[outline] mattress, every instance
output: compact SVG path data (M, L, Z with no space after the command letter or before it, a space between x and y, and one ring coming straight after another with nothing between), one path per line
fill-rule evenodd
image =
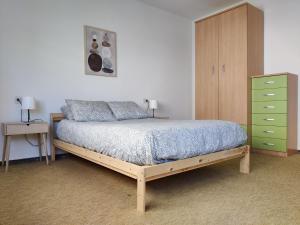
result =
M108 122L78 122L71 120L63 120L58 123L56 131L57 137L66 142L79 146L116 158L139 165L149 165L187 158L219 151L233 148L242 145L246 142L247 138L246 132L241 128L239 124L227 121L213 120L168 120L147 118L149 119L128 120Z

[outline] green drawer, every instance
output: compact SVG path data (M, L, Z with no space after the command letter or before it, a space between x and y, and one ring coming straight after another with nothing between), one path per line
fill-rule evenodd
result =
M253 78L252 79L252 89L271 89L276 88L287 87L287 75L281 75L279 76L269 76L258 78L259 77Z
M265 137L274 138L283 139L287 139L287 128L285 127L267 126L261 126L253 125L252 128L252 136L259 137Z
M256 90L252 90L252 101L272 101L283 100L287 100L287 88L278 88L276 89L270 89Z
M252 113L287 113L287 101L267 101L265 102L252 102Z
M263 149L277 151L286 152L287 148L287 141L285 140L269 138L253 137L252 140L252 147L258 149Z
M287 114L252 114L252 124L255 125L259 125L276 126L287 126Z

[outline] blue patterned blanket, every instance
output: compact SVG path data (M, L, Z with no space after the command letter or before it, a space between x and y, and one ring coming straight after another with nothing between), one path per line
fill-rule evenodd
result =
M239 124L227 121L213 120L173 120L151 119L138 119L136 120L129 120L109 122L78 122L71 120L63 120L58 123L56 132L59 139L69 143L93 150L106 155L140 165L148 165L161 163L173 160L183 159L236 147L245 143L247 139L246 132L241 128Z

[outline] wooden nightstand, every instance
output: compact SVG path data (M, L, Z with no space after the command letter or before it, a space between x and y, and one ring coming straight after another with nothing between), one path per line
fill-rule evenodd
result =
M47 140L47 135L49 130L49 126L48 123L44 122L32 122L30 123L2 123L2 133L4 137L3 151L2 158L2 166L4 166L4 162L6 161L6 166L5 171L9 170L8 169L9 163L10 147L11 137L16 135L37 134L38 136L39 147L40 161L42 157L42 150L46 157L46 162L48 166Z

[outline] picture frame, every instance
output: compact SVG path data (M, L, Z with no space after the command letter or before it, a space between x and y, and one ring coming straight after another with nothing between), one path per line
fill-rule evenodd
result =
M116 41L117 37L116 32L90 26L84 25L84 54L85 74L88 75L102 76L111 77L117 77L117 48Z

